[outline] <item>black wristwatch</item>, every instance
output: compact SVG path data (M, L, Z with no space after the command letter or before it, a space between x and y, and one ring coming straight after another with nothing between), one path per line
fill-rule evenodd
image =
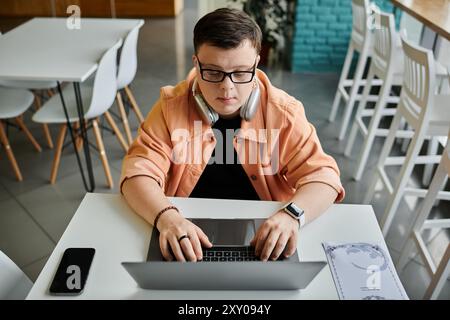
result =
M290 202L282 208L284 212L285 212L295 219L299 222L299 228L301 228L305 223L305 219L304 210L297 206L294 202Z

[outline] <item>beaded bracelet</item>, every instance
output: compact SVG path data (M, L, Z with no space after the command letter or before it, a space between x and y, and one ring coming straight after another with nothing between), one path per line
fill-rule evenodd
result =
M159 219L163 213L171 209L173 209L177 211L179 214L179 212L178 208L172 205L167 207L166 207L163 209L157 214L155 219L154 220L153 226L156 228L157 228L157 224Z

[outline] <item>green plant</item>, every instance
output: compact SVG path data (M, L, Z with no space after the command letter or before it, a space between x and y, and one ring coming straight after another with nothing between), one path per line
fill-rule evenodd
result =
M231 0L230 2L238 5L242 5L242 10L251 16L257 23L260 27L262 32L262 38L263 46L265 45L277 51L283 50L286 46L286 41L291 41L293 32L294 18L295 4L296 0Z

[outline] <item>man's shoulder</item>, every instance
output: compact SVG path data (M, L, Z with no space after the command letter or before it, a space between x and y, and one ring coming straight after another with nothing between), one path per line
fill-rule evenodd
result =
M169 101L187 97L189 90L189 84L187 80L183 80L174 86L172 85L163 86L160 91L161 97L163 99L167 101Z
M267 112L275 115L280 114L285 114L289 117L294 116L297 112L302 111L303 107L302 103L296 98L291 95L285 91L273 85L265 73L259 71L258 77L263 84L265 88L265 92L267 99Z
M285 91L276 87L272 86L267 93L267 112L274 116L282 116L289 120L295 119L299 114L303 113L303 104L296 98L292 96Z

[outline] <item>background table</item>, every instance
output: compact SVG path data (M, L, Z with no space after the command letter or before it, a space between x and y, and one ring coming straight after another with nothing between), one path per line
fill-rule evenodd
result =
M446 39L450 40L450 1L448 0L391 0L394 6L401 8L403 10Z
M79 30L67 28L67 18L34 18L0 37L0 79L13 80L49 80L58 82L58 90L63 108L66 108L60 84L61 81L73 82L77 105L86 163L89 179L89 186L85 177L83 167L77 151L75 138L72 133L72 128L68 118L67 123L72 141L75 150L80 171L86 191L91 192L95 190L95 182L89 148L89 143L86 131L83 106L81 97L80 84L93 74L98 67L97 63L105 52L112 47L119 41L123 41L127 35L133 28L143 25L143 20L137 19L90 19L82 18Z
M129 31L144 21L137 19L95 19L85 18L81 19L81 28L72 30L67 27L65 18L34 18L1 36L0 41L0 79L21 80L45 80L75 82L83 82L97 69L97 63L104 53L121 39L124 40Z
M329 267L325 267L304 290L272 291L196 291L144 290L139 288L134 280L120 264L125 261L145 261L147 254L152 227L132 211L121 195L101 194L88 194L85 197L35 283L27 299L206 299L262 299L334 299L338 298ZM327 261L321 245L323 241L354 242L366 242L378 244L388 252L376 219L371 206L339 204L332 206L326 213L300 230L298 249L300 261ZM281 203L264 201L219 200L209 199L180 198L169 198L188 217L241 218L261 218L268 217L280 207ZM63 253L67 247L94 247L96 252L84 293L75 297L56 297L48 294L48 289Z

